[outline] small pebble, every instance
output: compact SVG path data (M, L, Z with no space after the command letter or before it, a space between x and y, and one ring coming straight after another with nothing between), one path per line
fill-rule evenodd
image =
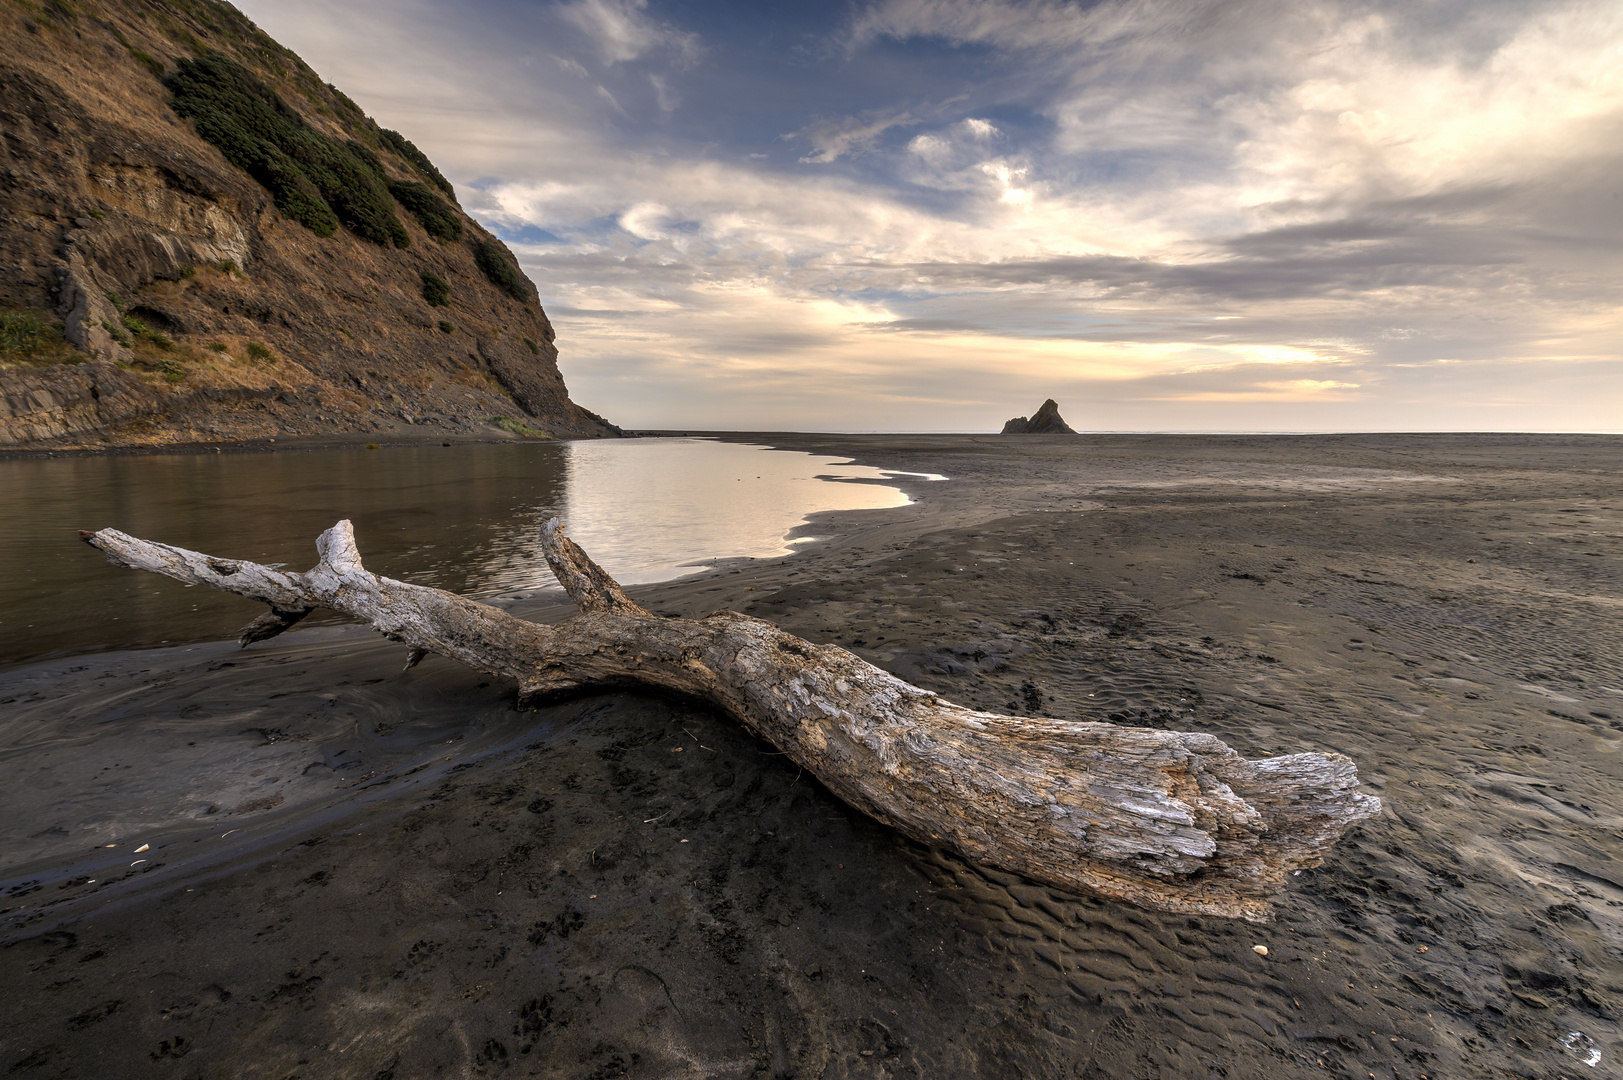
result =
M1269 953L1268 947L1261 945L1253 946L1253 951L1261 956L1267 956Z

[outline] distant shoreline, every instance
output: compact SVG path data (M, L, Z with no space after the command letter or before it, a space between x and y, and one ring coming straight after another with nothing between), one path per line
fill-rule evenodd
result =
M1493 431L1251 432L1151 431L1080 432L1075 435L1002 435L996 432L868 432L764 431L675 428L625 430L626 438L709 438L737 442L756 442L769 445L848 442L865 445L868 440L951 439L1007 441L1013 445L1051 441L1056 443L1171 439L1227 441L1264 439L1278 440L1401 439L1435 443L1458 439L1494 442L1531 440L1546 446L1553 440L1623 440L1623 432L1497 432ZM380 449L439 445L448 446L594 441L574 438L540 439L433 432L409 437L396 431L383 438L376 433L294 436L226 442L205 441L156 445L116 444L101 446L0 447L0 461L84 457L181 455L358 449L374 444Z

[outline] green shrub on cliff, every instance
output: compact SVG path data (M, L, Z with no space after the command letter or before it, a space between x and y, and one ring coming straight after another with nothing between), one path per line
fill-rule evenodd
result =
M133 347L133 343L146 343L161 351L167 352L174 348L174 342L168 336L151 328L145 321L135 314L124 314L120 322L133 338L134 342L126 340L120 342Z
M329 82L324 85L332 96L341 117L349 122L349 130L367 127L365 113L352 99L333 84ZM375 146L377 140L371 140Z
M109 22L100 23L123 48L136 60L148 69L157 78L162 79L164 75L164 64L149 53L133 45L122 32L117 25Z
M378 129L383 142L410 163L436 187L440 189L445 195L455 201L454 187L423 152L397 131L389 129Z
M395 215L380 161L369 150L354 141L344 142L319 133L256 76L232 60L216 54L178 61L178 70L166 79L175 112L192 120L199 135L219 149L227 159L250 174L271 192L278 208L320 236L330 236L340 223L365 239L387 246L408 247L410 237Z
M463 230L461 220L446 202L438 197L427 185L411 181L388 181L388 188L394 198L412 214L429 234L440 241L449 242L459 239Z
M431 271L421 271L422 294L426 302L431 306L445 307L449 305L449 295L448 286L445 280Z
M531 426L523 421L513 417L505 416L494 416L489 418L489 422L496 426L513 434L528 438L549 440L553 438L549 433Z
M64 341L60 329L56 324L37 312L24 310L0 309L0 367L20 365L45 365L57 363L81 361L85 358Z
M474 246L475 261L479 268L492 283L520 302L527 303L530 298L527 281L508 259L500 246L489 240L478 240Z
M128 47L129 54L149 70L155 76L161 79L164 74L164 64L149 53L135 47Z

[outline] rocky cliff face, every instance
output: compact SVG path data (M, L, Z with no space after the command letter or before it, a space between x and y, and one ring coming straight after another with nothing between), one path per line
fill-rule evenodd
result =
M0 446L118 445L226 441L294 434L398 433L586 437L619 434L619 430L571 401L557 367L553 328L508 250L456 207L448 184L408 140L383 129L233 8L216 0L45 0L4 0L0 8L0 300Z

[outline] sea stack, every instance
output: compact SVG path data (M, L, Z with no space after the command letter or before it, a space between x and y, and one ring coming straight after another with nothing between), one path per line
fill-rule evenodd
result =
M1002 430L1001 434L1077 434L1060 416L1057 404L1053 399L1047 399L1029 419L1025 417L1018 417L1008 420Z

